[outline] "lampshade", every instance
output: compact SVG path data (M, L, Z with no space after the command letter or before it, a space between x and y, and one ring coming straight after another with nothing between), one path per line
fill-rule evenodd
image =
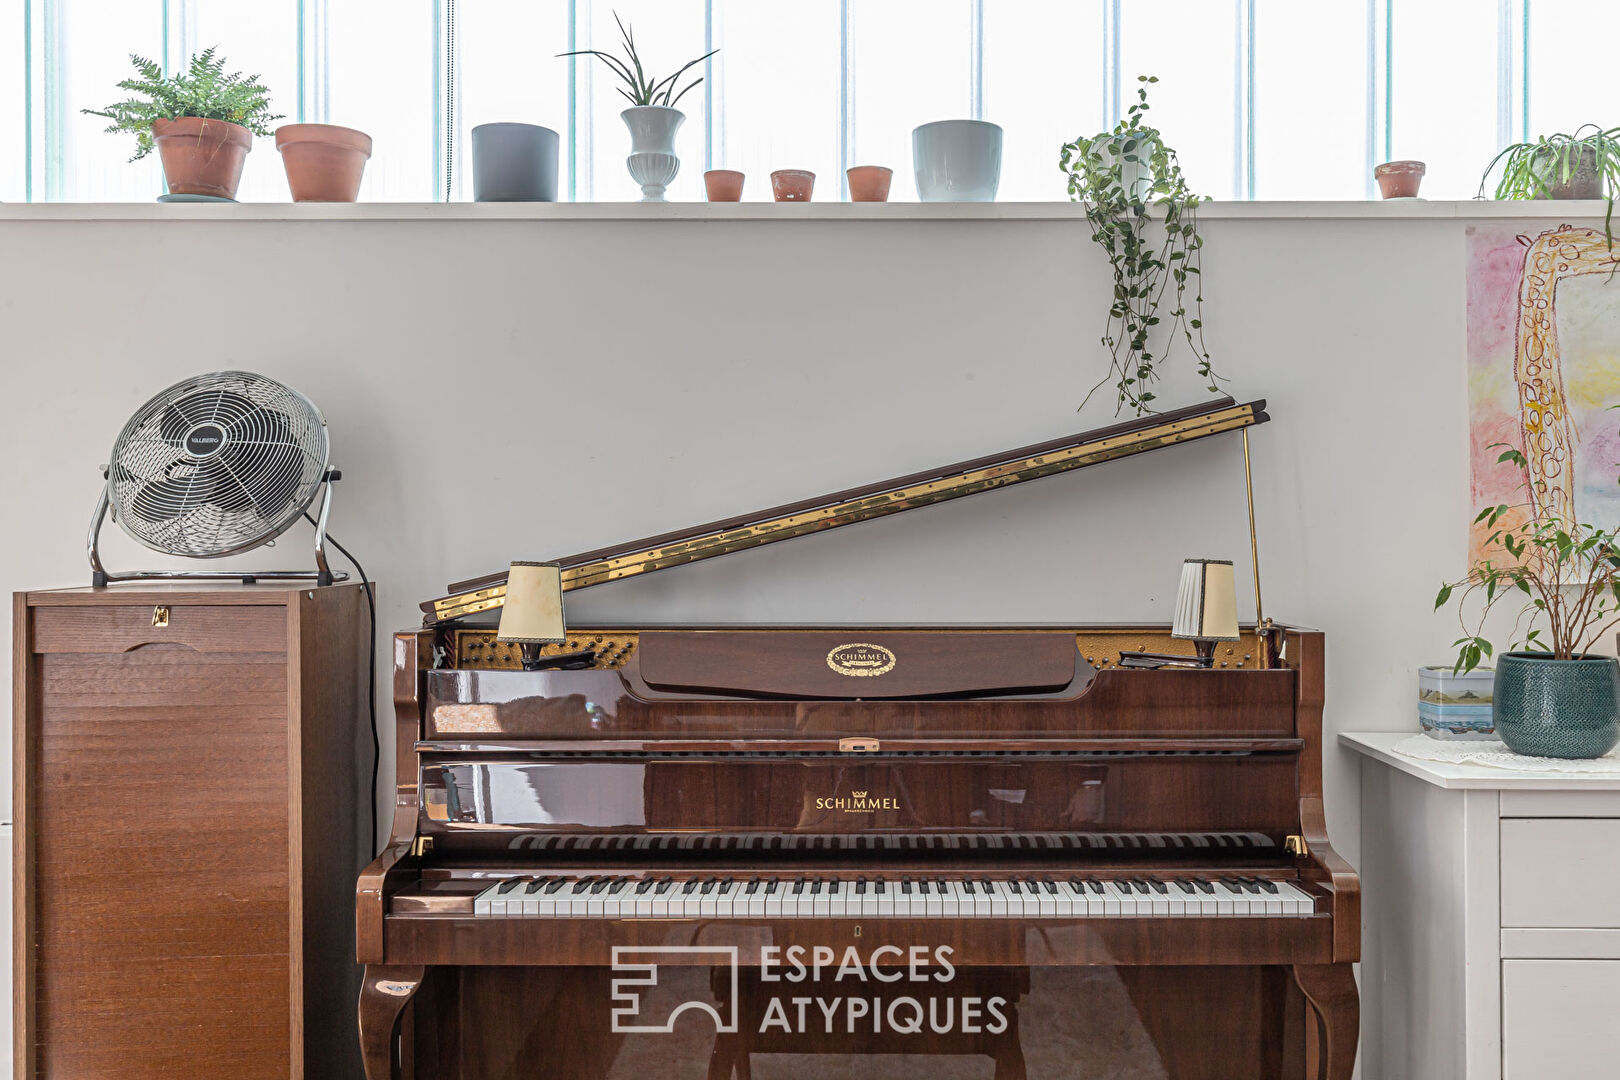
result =
M529 644L559 643L567 639L563 608L560 566L530 562L515 562L510 565L504 604L497 634L497 640Z
M1234 566L1230 560L1189 559L1184 562L1171 637L1209 641L1238 641L1239 635L1236 607Z

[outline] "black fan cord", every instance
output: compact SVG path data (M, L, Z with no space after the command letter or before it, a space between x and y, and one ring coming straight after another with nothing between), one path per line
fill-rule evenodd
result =
M369 789L371 813L370 853L375 854L378 831L377 791L380 761L380 747L376 707L376 681L377 625L375 599L372 584L359 560L328 531L323 537L352 564L362 583L368 606L370 628L368 676L368 709L372 751L371 779ZM312 526L319 527L313 517L307 511L302 515Z

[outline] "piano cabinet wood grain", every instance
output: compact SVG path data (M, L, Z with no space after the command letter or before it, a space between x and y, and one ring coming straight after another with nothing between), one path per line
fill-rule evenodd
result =
M346 914L365 844L360 763L365 732L366 617L359 585L313 589L234 585L211 587L158 585L18 594L15 598L15 1075L21 1080L227 1076L234 1078L351 1077L359 1072L352 1011L356 977ZM153 625L157 605L168 608L167 625Z

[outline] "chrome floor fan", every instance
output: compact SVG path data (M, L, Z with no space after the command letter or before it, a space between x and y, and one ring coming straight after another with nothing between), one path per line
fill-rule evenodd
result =
M217 372L188 379L157 394L133 415L118 436L104 471L105 484L88 533L88 556L95 585L130 580L169 579L313 580L325 585L348 576L330 571L324 550L332 483L342 475L330 466L326 421L311 400L277 381L249 372ZM318 495L322 502L315 520L314 569L258 571L133 571L115 574L106 571L97 552L100 531L108 512L126 533L149 550L207 560L242 553L272 542L304 515Z

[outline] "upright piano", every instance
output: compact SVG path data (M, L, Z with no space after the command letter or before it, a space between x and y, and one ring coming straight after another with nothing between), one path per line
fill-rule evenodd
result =
M478 618L501 607L499 575L462 583L424 606L425 626L394 636L398 787L391 841L358 882L361 1042L369 1080L697 1077L1108 1077L1349 1079L1358 1041L1358 879L1328 843L1322 798L1323 634L1264 621L1218 647L1212 668L1122 668L1121 653L1192 653L1164 627L570 627L568 640L524 653ZM565 589L670 565L946 499L1037 476L1261 423L1264 404L1223 402L560 561Z

